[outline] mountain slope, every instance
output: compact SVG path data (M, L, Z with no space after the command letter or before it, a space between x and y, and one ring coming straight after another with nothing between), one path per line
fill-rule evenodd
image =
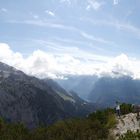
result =
M117 78L105 77L100 78L94 85L92 92L89 95L89 100L92 102L100 104L103 107L107 107L114 106L116 101L125 102L135 104L140 103L140 80L135 80L130 77L128 77L124 76L124 77Z
M81 108L77 110L77 103L75 99L71 96L63 89L57 85L52 82L38 79L37 78L28 76L22 72L15 69L14 68L2 63L0 63L0 116L6 119L7 121L12 122L22 122L28 126L29 127L34 127L40 124L44 124L47 125L59 120L66 118L74 117L77 116L81 116L81 112L82 106ZM90 111L83 108L83 112L82 115L87 115ZM59 95L58 92L66 96L64 97L72 100L66 100Z
M94 111L95 111L96 107L96 105L92 103L90 103L80 98L77 93L72 91L68 92L60 86L59 85L59 84L51 79L46 79L44 80L51 88L52 86L55 91L61 98L69 103L72 103L73 107L71 111L72 112L74 113L74 111L76 115L77 113L77 116L85 116L90 113ZM69 106L72 106L70 105L68 105L67 107L66 105L66 110L67 110Z
M69 91L73 91L77 93L79 97L83 98L83 99L87 100L88 95L91 91L93 87L95 82L96 82L98 78L97 76L85 75L81 75L77 76L67 76L67 79L56 79L56 83L57 81L61 86L62 87L66 90Z

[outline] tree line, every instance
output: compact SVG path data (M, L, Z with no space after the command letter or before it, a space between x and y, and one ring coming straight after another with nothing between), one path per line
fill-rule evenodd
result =
M2 119L0 119L0 140L110 140L108 139L113 140L113 138L110 134L110 129L111 129L116 126L115 110L111 109L107 108L109 109L101 110L97 111L90 114L85 118L75 118L56 122L56 123L47 127L43 126L39 126L38 128L31 130L30 130L21 123L8 123L6 122ZM129 104L122 104L121 106L121 110L122 114L126 114L130 112L132 112L133 107Z

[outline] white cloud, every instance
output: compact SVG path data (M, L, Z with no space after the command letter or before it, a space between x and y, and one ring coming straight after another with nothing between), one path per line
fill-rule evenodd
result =
M22 61L23 63L23 58L21 54L17 52L15 53L12 51L8 45L4 43L0 43L0 51L1 49L0 54L0 60L5 62L6 63L10 64L11 65L18 66Z
M71 26L69 26L64 24L54 23L47 20L25 20L21 21L17 20L10 20L5 22L9 23L13 23L14 25L14 23L23 24L31 25L43 27L47 27L60 29L65 30L75 31L79 31L80 30L75 27Z
M130 60L127 56L128 55L122 54L119 56L118 56L110 62L111 68L112 66L111 71L116 74L120 74L134 76L135 74L135 65L133 64L134 62Z
M35 19L39 19L39 16L37 15L33 15L34 20Z
M5 13L9 11L5 8L1 8L0 10L1 12L5 12Z
M115 45L115 43L111 41L103 39L103 38L94 37L93 35L88 34L84 32L81 32L81 34L84 38L94 41L105 44L108 44Z
M113 4L116 5L119 3L119 0L113 0Z
M113 18L114 19L104 20L99 20L95 19L93 20L89 18L84 18L82 19L81 17L81 20L87 21L92 23L93 25L100 26L104 26L115 27L115 29L128 33L128 32L133 34L137 36L139 39L140 37L140 28L132 24L125 22L123 22Z
M10 23L22 23L26 24L39 26L44 27L48 27L60 29L64 30L68 30L73 32L77 32L79 34L83 37L89 40L94 41L105 44L114 45L116 45L115 42L104 39L105 38L96 37L85 32L73 26L70 26L62 24L56 23L52 23L48 21L40 20L27 20L23 21L7 21ZM120 27L119 25L118 29ZM72 39L71 43L73 41ZM126 26L125 28L127 28ZM64 39L63 40L64 42Z
M103 4L103 2L99 2L98 0L87 0L88 4L86 9L88 10L92 9L96 10L96 11L100 9Z
M129 75L135 78L140 78L140 61L135 59L129 58L124 54L122 54L119 56L113 58L111 57L102 56L98 55L84 53L79 50L77 50L77 57L76 57L71 54L62 53L64 54L58 54L48 53L40 50L36 50L26 58L23 58L22 54L12 51L8 45L3 43L0 43L0 61L15 67L16 68L21 70L30 75L33 75L42 78L48 77L55 78L61 78L65 75L70 74L77 75L84 75L95 74L100 76L103 75L119 76L122 75Z
M119 30L121 30L133 33L137 35L139 38L140 36L140 28L137 27L133 25L126 23L118 23L120 22L116 23L115 27L116 26Z
M39 15L35 14L32 12L28 13L35 19L39 19Z
M54 17L55 15L55 13L51 11L47 10L44 12L47 13L49 15Z

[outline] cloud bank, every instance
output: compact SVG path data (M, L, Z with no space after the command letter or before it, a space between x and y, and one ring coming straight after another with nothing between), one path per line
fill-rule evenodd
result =
M98 10L99 10L103 3L96 0L87 0L88 4L87 8L86 9L88 10L93 9L97 11Z
M109 75L113 76L128 75L134 78L140 78L140 61L133 58L128 58L128 56L124 54L122 54L118 56L113 58L109 57L105 61L103 56L95 55L91 58L93 59L82 57L75 57L69 54L64 54L66 53L60 54L47 53L45 52L40 50L36 50L26 58L25 59L21 53L12 51L8 44L2 43L0 43L0 61L12 66L13 66L18 69L21 70L27 74L35 76L40 78L44 78L48 77L53 78L62 78L66 76L67 75L95 75L93 74L100 76Z

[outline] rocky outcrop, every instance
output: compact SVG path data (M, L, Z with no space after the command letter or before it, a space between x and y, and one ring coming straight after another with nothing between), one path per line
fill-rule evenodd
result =
M121 135L125 134L128 130L135 132L138 130L140 130L140 120L137 120L137 114L133 113L129 113L131 114L124 115L119 118L116 117L117 121L117 124L115 128L114 128L112 132L114 136L115 138L116 136L116 139Z

